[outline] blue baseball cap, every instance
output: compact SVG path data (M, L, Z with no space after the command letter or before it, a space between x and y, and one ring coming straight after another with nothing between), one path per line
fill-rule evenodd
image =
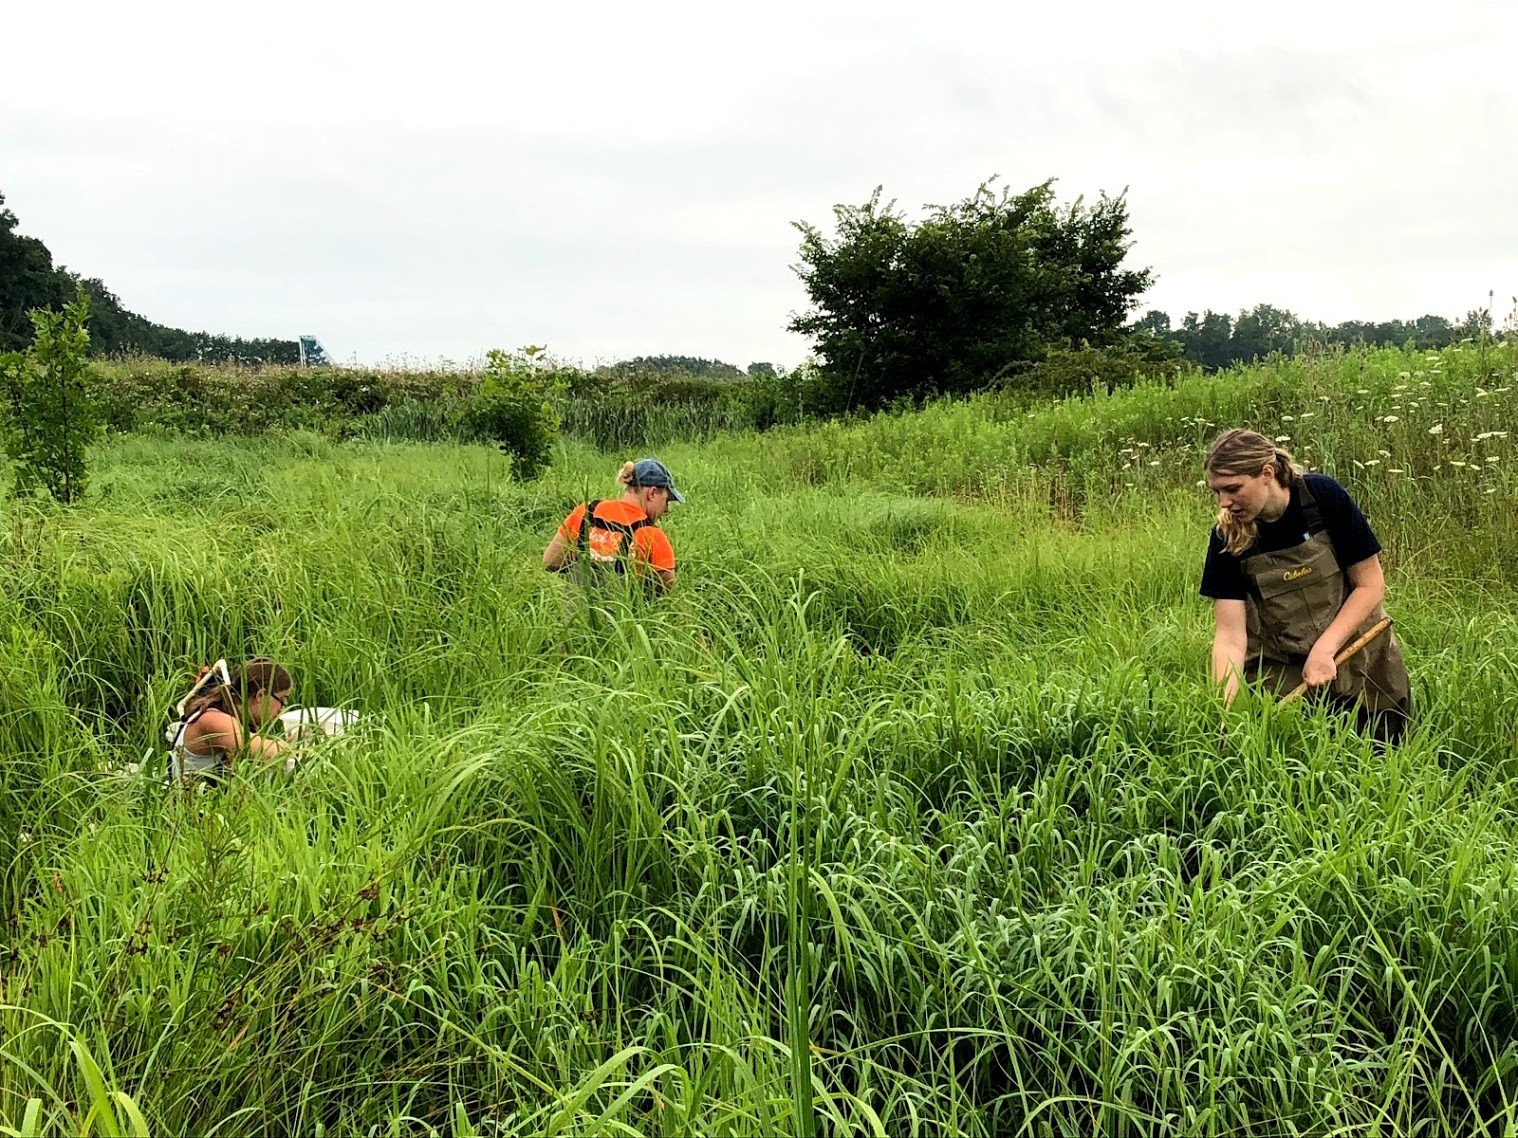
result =
M634 466L633 487L665 488L674 502L684 503L685 499L676 488L672 476L668 470L660 461L650 458L645 458L637 461Z

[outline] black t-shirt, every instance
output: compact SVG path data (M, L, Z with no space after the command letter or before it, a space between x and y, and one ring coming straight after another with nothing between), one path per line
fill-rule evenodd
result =
M1214 526L1209 542L1200 589L1201 595L1214 599L1247 600L1249 595L1241 563L1244 557L1291 548L1306 540L1307 526L1298 486L1293 485L1289 505L1281 517L1273 522L1259 521L1257 541L1242 555L1236 556L1225 551L1223 538ZM1381 552L1381 546L1359 508L1340 484L1327 475L1308 473L1304 478L1318 507L1323 526L1331 541L1337 562L1342 570Z

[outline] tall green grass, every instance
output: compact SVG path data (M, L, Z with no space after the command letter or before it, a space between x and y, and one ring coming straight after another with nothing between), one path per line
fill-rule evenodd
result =
M1518 669L1512 462L1512 360L1463 352L1327 357L1028 410L985 400L870 420L661 448L691 501L668 521L682 581L666 602L583 602L535 567L542 544L575 501L606 494L620 458L572 444L541 483L511 484L488 447L333 441L311 433L217 442L123 436L105 449L91 502L70 515L8 502L0 531L0 835L7 853L0 882L0 1123L17 1133L426 1134L1494 1134L1515 1131L1518 986ZM1392 608L1414 671L1420 723L1404 747L1383 753L1333 717L1250 701L1226 715L1204 682L1210 615L1195 591L1212 505L1196 484L1201 443L1235 421L1266 426L1351 485L1388 545ZM198 663L258 652L290 664L301 702L361 706L363 726L315 750L293 777L253 770L217 795L166 795L158 785L165 711Z

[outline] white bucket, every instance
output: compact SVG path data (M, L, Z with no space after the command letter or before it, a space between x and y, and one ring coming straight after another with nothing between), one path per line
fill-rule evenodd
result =
M318 707L288 707L277 717L283 726L286 736L291 739L312 738L319 736L334 736L342 733L359 719L359 712L348 708Z

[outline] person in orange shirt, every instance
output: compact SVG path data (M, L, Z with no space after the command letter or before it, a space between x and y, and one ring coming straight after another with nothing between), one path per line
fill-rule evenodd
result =
M566 518L544 552L542 562L546 571L570 573L581 583L610 574L625 575L630 569L636 578L655 584L663 592L675 582L675 558L672 544L656 524L673 502L685 502L667 468L658 460L647 458L623 464L617 478L624 491L620 499L594 501L577 506Z

